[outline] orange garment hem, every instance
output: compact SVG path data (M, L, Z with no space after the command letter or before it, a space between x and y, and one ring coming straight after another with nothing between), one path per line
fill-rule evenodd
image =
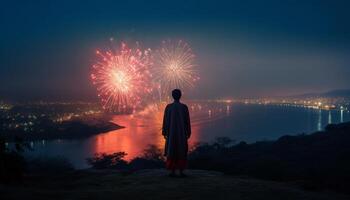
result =
M177 169L182 170L186 168L187 164L187 160L185 159L173 159L167 158L166 164L166 168L170 170L175 170Z

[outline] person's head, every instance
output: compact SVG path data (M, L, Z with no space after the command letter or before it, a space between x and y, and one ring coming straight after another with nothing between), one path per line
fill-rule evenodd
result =
M181 95L181 90L177 89L174 89L172 92L172 96L175 101L179 101L181 97L182 93Z

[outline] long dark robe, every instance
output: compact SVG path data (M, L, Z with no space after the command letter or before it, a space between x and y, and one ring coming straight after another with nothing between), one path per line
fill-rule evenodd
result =
M187 140L191 135L191 128L189 112L188 107L184 104L176 101L167 105L164 113L162 133L166 138L165 149L164 153L167 159L178 160L187 160L188 146Z

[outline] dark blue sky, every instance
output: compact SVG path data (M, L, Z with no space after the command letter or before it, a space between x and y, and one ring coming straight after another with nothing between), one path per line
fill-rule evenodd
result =
M94 89L89 80L90 65L96 60L94 53L95 49L108 47L110 37L131 42L140 41L143 47L157 48L163 39L184 39L191 45L197 57L201 80L190 96L195 97L229 97L283 95L307 92L315 92L341 88L349 88L350 60L349 56L350 50L350 1L295 0L275 1L264 0L236 1L134 1L127 2L109 1L17 1L1 1L0 14L0 90L3 96L18 94L29 95L48 94L94 96Z

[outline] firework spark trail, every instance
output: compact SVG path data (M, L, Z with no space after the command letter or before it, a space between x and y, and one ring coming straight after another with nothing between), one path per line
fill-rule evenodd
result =
M152 91L151 81L150 80L151 76L149 68L152 64L152 59L150 53L150 49L142 51L142 50L138 48L132 49L127 47L126 43L122 43L120 48L115 50L109 50L104 52L98 51L95 53L101 58L100 61L93 65L91 77L93 83L96 87L104 109L111 111L115 111L119 112L124 111L135 111L145 100L147 95L149 95Z
M157 57L155 65L152 69L154 79L159 85L162 93L168 94L172 89L179 88L179 89L190 88L194 86L194 84L199 78L195 69L196 65L194 63L194 55L189 45L181 40L176 42L168 41L163 41L161 49L157 51Z

